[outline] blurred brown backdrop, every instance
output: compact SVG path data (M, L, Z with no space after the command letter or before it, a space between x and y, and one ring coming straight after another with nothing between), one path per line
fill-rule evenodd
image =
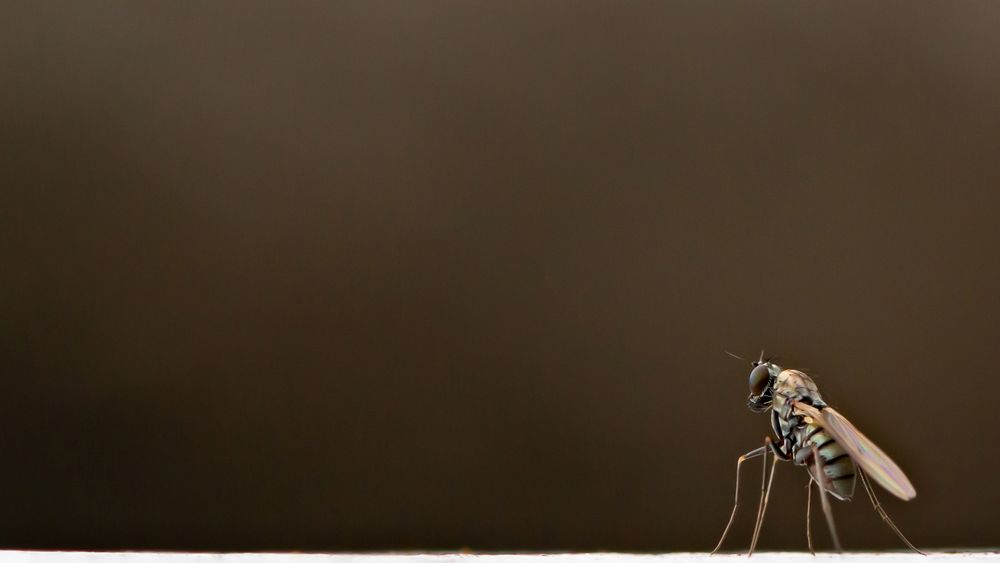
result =
M0 10L0 361L0 544L11 547L226 549L537 549L704 550L713 546L730 509L735 458L760 444L769 423L745 409L747 368L722 350L753 356L764 346L791 367L811 368L827 397L905 466L920 493L914 502L885 501L902 528L921 546L998 545L997 343L999 338L1000 8L996 3L568 2L248 2L206 3L101 1L10 4ZM762 547L804 549L805 471L783 464ZM844 541L851 549L900 547L863 499L835 507ZM748 544L754 496L751 487L730 547Z

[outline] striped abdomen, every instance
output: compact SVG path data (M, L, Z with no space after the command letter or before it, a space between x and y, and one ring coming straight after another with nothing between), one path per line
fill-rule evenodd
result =
M794 452L794 462L798 465L807 465L811 475L815 475L815 461L812 448L814 444L823 460L823 469L830 483L826 490L841 500L848 500L853 496L856 472L854 463L844 448L820 428L812 424L804 424L798 428L799 439L793 448Z

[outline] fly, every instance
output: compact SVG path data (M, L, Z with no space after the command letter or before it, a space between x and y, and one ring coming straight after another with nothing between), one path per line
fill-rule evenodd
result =
M749 410L759 413L771 411L770 419L775 438L766 437L764 445L739 457L737 463L736 500L724 532L712 553L719 551L731 527L739 504L739 477L741 464L748 459L764 457L761 493L754 530L748 555L752 555L760 535L775 469L779 460L806 467L810 476L807 501L806 530L809 550L814 553L809 518L813 484L819 490L822 507L835 549L841 552L841 546L834 522L829 497L850 501L859 480L879 515L907 546L919 553L923 553L910 543L892 521L877 499L870 479L904 501L915 497L916 491L903 471L877 446L843 416L824 402L814 381L802 371L782 368L763 356L763 351L759 360L753 362L749 378L750 393L748 403ZM766 460L768 452L773 456L769 478Z

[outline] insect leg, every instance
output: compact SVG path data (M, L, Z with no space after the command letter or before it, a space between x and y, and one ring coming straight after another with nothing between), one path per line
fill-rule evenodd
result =
M811 530L811 524L810 520L811 514L811 502L812 490L814 481L811 475L809 482L807 485L807 501L806 524L807 545L809 550L812 555L816 555L812 543Z
M896 526L886 512L881 506L875 495L875 491L868 481L864 471L858 466L858 474L867 493L876 511L888 525L896 534L909 548L922 555L927 555L914 546L908 540Z
M739 480L741 464L745 461L766 454L767 446L762 446L743 455L738 458L736 472L736 488L734 505L729 520L719 541L711 553L714 554L720 549L729 531L734 519L739 503Z
M774 453L771 470L770 477L767 481L766 487L762 487L762 495L761 502L759 506L758 515L750 548L748 552L748 557L750 557L755 549L760 533L769 498L769 495L773 481L774 474L779 458L777 454ZM766 445L771 448L772 442L769 436L766 440ZM766 456L764 466L766 475Z
M820 493L823 510L828 525L835 550L839 552L843 550L842 549L836 529L831 508L828 497L827 490L829 484L829 480L823 469L823 459L820 455L814 442L812 445L812 452L814 463L815 477Z

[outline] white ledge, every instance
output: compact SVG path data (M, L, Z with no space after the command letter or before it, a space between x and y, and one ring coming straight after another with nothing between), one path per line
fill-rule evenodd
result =
M735 558L745 559L745 555L723 554L712 556L702 553L635 554L605 553L527 553L505 554L425 553L340 553L336 554L300 553L186 553L132 552L0 551L0 563L674 563L731 561ZM884 552L820 553L815 556L797 552L761 552L753 554L752 561L756 563L780 562L785 563L817 561L877 559L881 563L936 563L940 561L957 562L981 562L1000 563L1000 552L935 552L931 551L926 557L913 553Z

